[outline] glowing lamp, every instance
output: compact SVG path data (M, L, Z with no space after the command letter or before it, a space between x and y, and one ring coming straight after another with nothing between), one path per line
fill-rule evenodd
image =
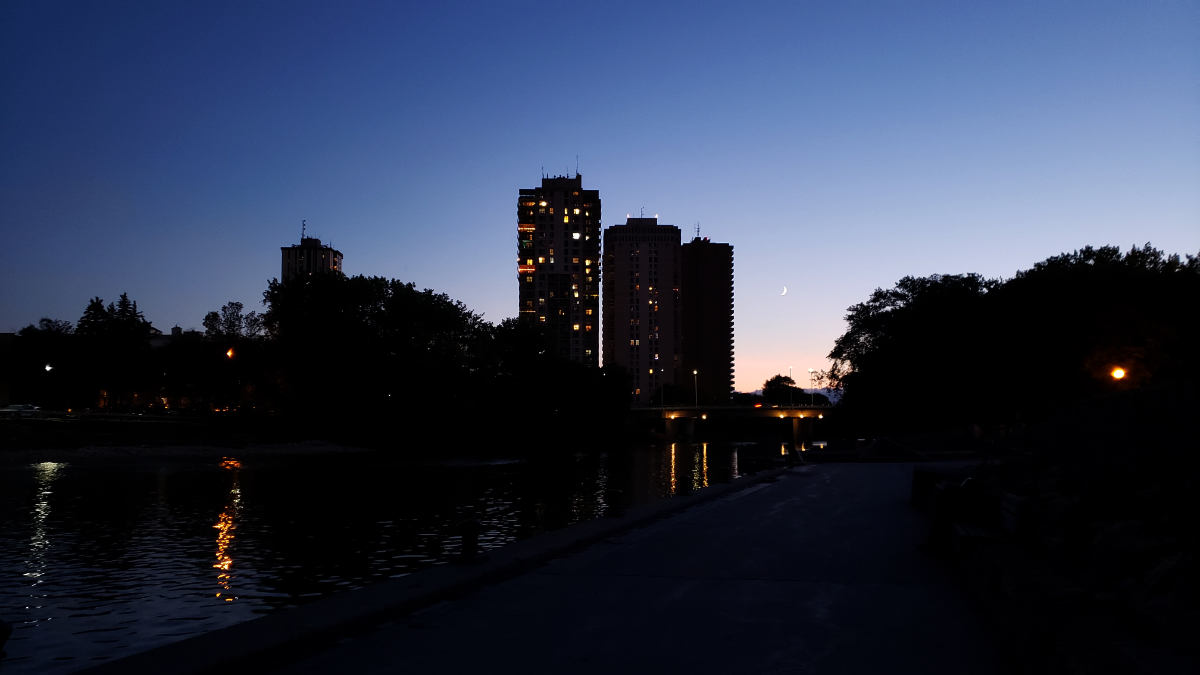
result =
M1111 371L1111 375L1114 379L1119 380L1125 377L1126 373L1124 369L1118 367Z
M229 358L233 358L234 354L234 352L232 348L231 348L226 352L226 356Z

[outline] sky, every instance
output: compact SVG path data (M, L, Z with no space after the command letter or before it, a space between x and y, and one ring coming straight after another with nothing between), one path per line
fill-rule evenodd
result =
M735 247L736 389L754 390L773 374L824 368L848 307L907 275L968 273L1007 277L1053 255L1090 245L1152 245L1172 253L1200 253L1200 2L882 2L574 3L136 2L74 3L9 1L0 5L0 229L6 261L0 267L0 331L14 331L45 316L76 321L92 295L110 301L126 291L157 328L199 327L204 314L232 300L258 310L267 281L279 275L281 246L298 243L301 227L344 252L346 273L392 277L449 294L494 322L517 314L516 199L548 173L582 173L585 189L599 189L606 227L640 211ZM932 364L913 364L914 381Z

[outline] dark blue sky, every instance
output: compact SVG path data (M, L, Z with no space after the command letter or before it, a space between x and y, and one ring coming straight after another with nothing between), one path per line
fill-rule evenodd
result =
M576 154L586 187L600 189L607 226L639 210L736 246L738 388L751 389L789 366L823 368L846 307L907 274L978 272L1006 276L1049 256L1085 245L1145 243L1179 253L1200 251L1200 5L1194 2L874 3L333 3L244 1L233 3L4 3L0 8L0 220L7 259L0 269L0 330L12 330L44 316L77 320L90 295L110 300L127 290L158 328L199 326L203 314L233 299L257 307L267 280L279 274L279 247L298 241L301 220L344 253L347 272L395 277L449 293L494 321L516 314L515 203L518 188L536 186L541 172L574 172Z

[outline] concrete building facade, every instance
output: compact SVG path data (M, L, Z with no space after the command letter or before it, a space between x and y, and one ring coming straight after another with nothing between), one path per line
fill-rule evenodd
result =
M319 239L315 238L302 237L300 245L296 245L281 247L282 257L281 281L286 282L298 276L324 271L343 271L342 261L343 257L341 252L334 249L328 245L323 245Z
M519 306L519 319L541 325L560 356L591 366L598 366L600 354L600 288L601 278L600 251L601 203L598 190L583 190L581 174L572 176L543 177L541 187L519 190L517 210Z
M682 371L692 377L682 383L685 390L692 389L692 401L698 400L701 405L728 405L733 391L734 371L734 254L732 245L712 242L707 238L697 237L681 247L681 281L680 286L682 349Z
M680 230L672 225L660 225L656 218L630 218L624 224L607 228L604 233L604 364L620 364L632 374L631 401L636 405L654 405L653 395L667 385L679 383L681 360L680 303Z

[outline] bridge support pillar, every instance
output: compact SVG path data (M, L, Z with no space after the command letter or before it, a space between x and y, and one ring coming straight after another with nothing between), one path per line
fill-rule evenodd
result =
M798 448L802 446L806 448L811 445L813 438L813 418L791 418L792 424L792 436L794 445Z
M694 436L695 428L695 418L686 417L666 419L666 434L669 441L678 441L689 440Z

